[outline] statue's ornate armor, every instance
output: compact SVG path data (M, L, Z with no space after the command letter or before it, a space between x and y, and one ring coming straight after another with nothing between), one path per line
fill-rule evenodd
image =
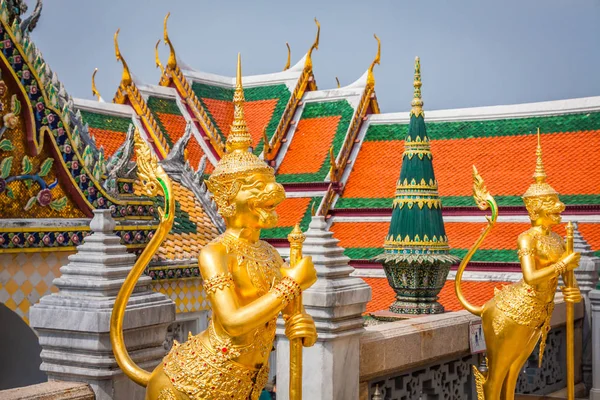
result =
M480 307L469 303L462 292L460 283L465 267L496 222L498 211L496 202L486 189L482 178L474 167L474 198L479 208L483 210L490 208L493 214L488 218L488 224L475 244L469 251L458 268L455 284L456 293L462 305L470 312L481 317L487 349L488 370L484 373L473 367L477 392L479 400L513 400L518 377L526 360L539 342L539 361L540 368L549 330L558 279L562 275L565 281L565 287L561 288L567 302L577 302L580 295L575 281L566 274L577 266L579 256L572 251L572 236L566 247L564 240L551 229L562 221L560 215L565 207L558 197L558 193L546 182L546 175L542 160L540 137L538 129L538 139L536 167L533 177L534 181L523 196L523 200L533 226L518 237L518 254L523 274L523 280L496 290L493 298Z
M164 360L163 369L176 389L188 395L193 400L210 399L257 399L268 378L269 367L268 362L257 368L252 368L236 362L237 357L252 352L259 352L266 358L272 349L276 326L276 317L265 324L255 329L253 333L246 335L245 343L234 343L231 337L225 334L218 334L215 325L219 321L211 320L207 332L191 337L183 344L175 344ZM253 245L225 233L212 242L222 244L226 249L228 254L234 255L236 259L235 269L227 273L207 279L204 284L207 294L231 285L238 290L243 287L243 282L236 282L236 272L247 275L259 295L263 295L278 286L282 279L279 270L283 262L278 252L268 243L260 241Z

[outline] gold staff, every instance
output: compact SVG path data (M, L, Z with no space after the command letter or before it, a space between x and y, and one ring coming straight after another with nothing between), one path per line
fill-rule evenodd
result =
M290 369L289 400L302 400L302 357L303 345L302 338L290 339ZM288 240L290 244L290 266L295 266L302 258L302 245L306 238L297 223L293 230L288 236ZM301 295L294 300L294 311L293 315L298 314L303 312L302 301Z
M566 355L567 367L567 400L575 400L574 391L574 319L574 303L566 298L566 333L567 351ZM573 242L574 238L573 233L574 228L571 222L568 222L566 229L566 254L570 254L573 253ZM571 270L564 273L564 283L566 287L573 288L575 283L574 275L574 271Z

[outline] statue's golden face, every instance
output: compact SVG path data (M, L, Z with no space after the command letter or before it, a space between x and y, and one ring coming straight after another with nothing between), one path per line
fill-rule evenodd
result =
M275 210L276 206L285 199L285 192L282 186L275 181L275 177L271 174L261 173L253 173L244 178L236 195L230 202L235 205L236 217L244 226L254 228L271 228L276 226L278 221L278 215Z
M557 195L548 195L529 199L526 205L532 221L537 221L540 225L551 226L560 224L562 219L561 214L565 209L565 205L560 200Z

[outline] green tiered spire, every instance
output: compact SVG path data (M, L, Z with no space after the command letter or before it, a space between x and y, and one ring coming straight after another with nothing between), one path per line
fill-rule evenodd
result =
M437 295L443 286L451 265L461 260L449 254L449 248L442 217L442 209L432 163L432 155L425 125L421 89L420 61L418 56L415 61L414 94L411 105L409 129L405 141L405 148L400 176L397 185L390 228L384 244L384 253L375 258L382 261L390 284L397 293L397 300L389 309L394 312L415 314L443 312L443 307L436 301Z

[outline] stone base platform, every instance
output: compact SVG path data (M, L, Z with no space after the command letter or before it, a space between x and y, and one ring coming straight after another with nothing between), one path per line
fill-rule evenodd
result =
M95 400L95 396L88 384L83 383L54 381L50 381L44 383L23 387L0 391L0 399L7 400Z

